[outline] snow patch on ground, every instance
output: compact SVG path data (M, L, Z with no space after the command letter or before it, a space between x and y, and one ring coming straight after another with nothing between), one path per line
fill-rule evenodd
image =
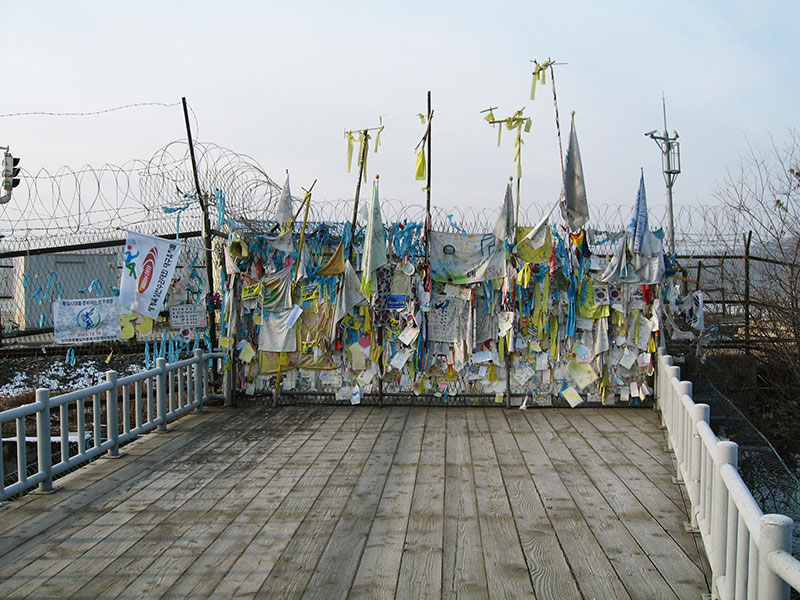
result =
M0 387L0 397L12 397L31 392L40 387L58 391L62 393L70 390L87 388L105 381L105 373L109 367L92 359L72 366L63 362L53 362L41 369L38 374L30 369L21 370L15 373L10 381ZM143 366L136 364L130 364L124 373L120 373L120 377L145 370Z

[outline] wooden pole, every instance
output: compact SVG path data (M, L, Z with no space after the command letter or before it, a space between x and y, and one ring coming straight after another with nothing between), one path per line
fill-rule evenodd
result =
M356 229L357 218L360 194L361 184L367 159L368 145L368 129L362 131L363 141L361 151L361 156L359 160L359 173L355 193L353 214L351 224L351 235L350 248L346 250L345 255L352 261L354 257L353 253Z
M196 192L203 216L203 240L205 247L206 271L209 293L214 295L213 259L211 245L211 228L206 204L201 191L198 175L195 155L186 99L182 96L182 102L193 174ZM208 307L208 319L212 349L216 349L218 345L215 310ZM212 362L211 380L216 382L217 376L215 362Z

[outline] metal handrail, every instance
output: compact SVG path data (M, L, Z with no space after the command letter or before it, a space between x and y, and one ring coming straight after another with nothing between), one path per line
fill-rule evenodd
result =
M116 371L106 371L106 382L51 398L49 389L41 388L36 390L36 402L0 412L0 424L16 422L16 437L4 440L16 439L17 481L7 486L4 482L3 464L0 460L0 501L37 487L42 493L53 490L53 477L103 455L118 457L120 445L152 430L166 431L168 422L192 410L202 412L204 403L219 395L210 393L208 383L209 361L226 358L225 352L206 353L197 348L193 357L168 364L164 358L156 358L156 368L120 378ZM28 455L26 441L26 419L36 416L36 471L28 476ZM51 435L51 410L57 415L60 433L55 439ZM74 406L74 424L77 430L76 443L70 440L70 409ZM226 405L232 404L229 380L223 395ZM53 444L60 444L60 459L53 465ZM130 389L132 385L135 389L132 406ZM71 451L70 444L77 444L77 452ZM132 412L136 418L132 427L130 417ZM87 400L92 410L87 412ZM103 422L103 405L106 414Z
M699 529L712 572L712 596L723 600L736 599L788 600L791 587L800 592L800 560L791 556L792 519L784 515L763 513L738 472L738 444L717 438L709 426L710 407L704 404L696 404L691 397L691 382L680 381L680 368L673 365L673 359L661 350L659 354L656 387L656 400L667 435L668 444L674 450L679 478L686 483L690 504L690 524Z

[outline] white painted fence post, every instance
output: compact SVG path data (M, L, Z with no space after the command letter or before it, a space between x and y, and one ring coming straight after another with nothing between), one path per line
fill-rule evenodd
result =
M772 571L767 563L770 553L781 550L791 553L792 519L787 516L778 514L766 514L761 517L761 525L759 549L758 588L758 600L788 600L790 591L788 584Z
M697 427L700 422L708 423L710 416L710 407L706 404L695 404L692 408L691 420L692 424L691 429L690 461L689 466L689 479L686 483L687 492L690 499L690 527L698 528L698 522L697 515L701 500L701 492L700 488L702 467L702 439L698 431Z
M106 372L106 380L112 386L106 393L106 416L107 436L108 440L112 442L112 446L109 451L109 455L114 457L119 456L119 431L118 390L117 386L118 374L115 370L110 370Z
M37 450L38 470L46 474L46 478L39 484L39 491L44 492L52 491L53 487L52 470L52 453L50 419L50 393L49 389L43 388L36 389L36 401L43 403L43 408L36 413L37 441ZM17 445L26 448L24 433L20 438L18 429Z
M203 350L198 348L194 350L193 354L196 361L193 366L193 382L194 396L193 400L198 403L196 409L196 413L202 413L205 398L203 392L203 373L205 362L203 359Z
M160 357L155 360L156 366L158 370L156 385L157 419L159 421L158 430L162 432L167 431L166 390L166 358Z
M716 444L714 461L711 516L711 546L710 559L712 574L712 592L717 589L718 579L725 574L726 563L727 533L728 491L720 474L720 470L724 465L729 464L736 468L738 464L738 444L728 441L721 441Z

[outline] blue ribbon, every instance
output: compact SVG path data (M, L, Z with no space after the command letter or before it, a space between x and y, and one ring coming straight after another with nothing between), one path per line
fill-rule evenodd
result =
M566 326L566 335L569 339L575 336L576 328L577 306L577 289L578 285L575 276L571 274L568 292L568 310Z
M467 234L466 230L456 224L453 219L453 215L448 213L447 217L449 224L456 230L460 233L464 235L468 235Z

